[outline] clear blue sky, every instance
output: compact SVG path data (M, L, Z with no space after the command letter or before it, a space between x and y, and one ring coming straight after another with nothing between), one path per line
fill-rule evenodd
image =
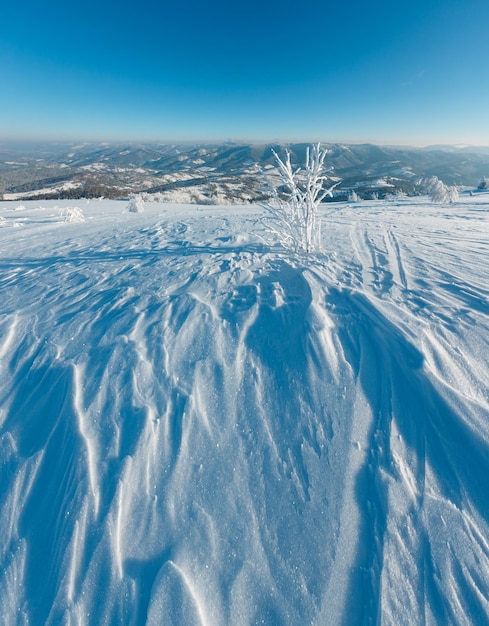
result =
M320 140L411 144L450 143L489 144L489 0L350 0L295 2L272 0L223 1L219 0L137 0L87 0L76 2L53 0L4 0L0 9L0 138L179 140Z

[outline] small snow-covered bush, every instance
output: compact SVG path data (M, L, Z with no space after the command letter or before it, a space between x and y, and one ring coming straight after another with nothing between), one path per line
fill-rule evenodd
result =
M141 213L144 211L144 201L141 195L137 195L132 197L131 197L127 207L128 212Z
M78 207L68 207L59 209L59 215L63 218L65 222L74 223L80 223L85 221L85 217L82 210Z
M328 188L324 186L327 179L326 173L330 170L324 164L327 150L321 148L319 143L307 149L305 169L292 169L289 150L284 161L274 152L278 167L279 185L272 184L269 179L265 177L272 197L271 201L263 205L267 212L267 216L263 220L268 229L275 235L283 246L292 250L309 252L318 249L320 245L320 222L318 218L318 208L323 199L328 195L332 196L332 191L338 183Z
M425 191L431 198L434 203L451 203L456 202L459 198L457 187L453 186L448 186L435 176L423 180L422 185Z

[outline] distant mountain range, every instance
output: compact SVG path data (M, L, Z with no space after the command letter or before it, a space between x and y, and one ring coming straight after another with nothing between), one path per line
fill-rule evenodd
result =
M243 144L233 143L190 145L87 143L78 144L58 143L29 144L24 143L0 142L0 198L5 200L97 197L122 198L141 192L162 200L212 204L259 202L267 198L265 174L273 180L276 172L273 150L283 156L286 148L290 149L292 162L298 166L304 162L308 144ZM489 147L453 146L435 146L420 148L393 146L331 144L327 146L332 180L340 182L335 191L335 199L344 199L354 191L359 197L366 198L402 194L413 195L420 193L419 180L425 177L436 176L448 185L475 188L484 177L489 176Z

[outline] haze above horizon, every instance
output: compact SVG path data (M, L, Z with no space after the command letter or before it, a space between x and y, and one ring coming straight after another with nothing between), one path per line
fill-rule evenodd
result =
M157 6L147 0L138 3L86 0L82 9L56 0L40 3L28 0L3 7L0 29L0 70L5 91L0 101L0 139L177 141L270 140L332 141L416 145L441 143L489 145L488 109L489 83L485 77L489 46L485 30L489 17L489 4L481 0L417 0L392 10L392 3L382 0L369 5L359 0L336 4L314 0L306 7L253 0L239 6L217 0L172 4L161 1Z

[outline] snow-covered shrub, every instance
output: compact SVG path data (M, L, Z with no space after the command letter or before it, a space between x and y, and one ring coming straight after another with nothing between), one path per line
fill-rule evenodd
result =
M458 188L455 186L449 186L448 188L449 200L447 200L451 203L456 202L459 200L459 195Z
M359 200L359 196L358 195L354 190L350 190L350 191L348 194L348 201L351 202L356 202Z
M85 217L82 210L78 207L67 207L59 209L59 214L61 218L63 218L65 222L74 223L80 223L85 221Z
M141 195L137 195L132 197L131 197L127 207L128 212L141 213L144 211L144 201Z
M318 218L318 206L327 195L332 195L332 191L338 183L328 188L324 187L327 178L326 174L329 170L324 165L327 149L321 149L319 142L307 151L305 168L293 170L290 159L290 153L287 149L285 161L273 152L278 166L279 185L274 185L266 178L272 198L267 204L261 205L267 210L267 215L263 220L268 229L275 235L283 246L292 250L309 252L319 248L320 242L320 222Z
M432 201L436 203L451 203L456 202L459 198L458 189L454 186L448 186L435 176L422 180L422 186L427 194L431 197Z

